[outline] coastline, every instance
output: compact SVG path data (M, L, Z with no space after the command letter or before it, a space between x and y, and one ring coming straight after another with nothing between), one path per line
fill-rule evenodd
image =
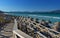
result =
M8 22L5 22L5 23L9 24L7 23L10 22L9 23L15 23L13 22L15 18L16 20L17 18L18 23L17 21L18 25L18 29L22 31L27 34L29 35L29 33L27 33L26 32L28 32L28 30L26 31L26 27L29 29L36 29L34 30L35 32L38 31L44 35L44 30L46 34L47 31L49 31L48 34L51 34L50 33L49 29L54 29L56 31L50 30L54 32L57 31L58 33L59 30L57 29L60 28L59 26L60 22L58 22L52 23L52 21L43 19L41 20L38 18L34 18L29 16L25 17L26 16L20 16L10 15L6 13L4 13L5 15L1 17L6 20L7 20L9 21ZM56 35L60 37L59 34L59 33ZM31 25L29 24L33 24L33 26ZM22 26L19 25L23 24L22 25ZM27 25L29 26L24 26ZM57 26L58 28L56 28ZM3 15L3 14L2 13L2 15ZM5 19L5 17L6 17L6 18ZM7 18L8 18L9 19L7 19ZM39 20L40 20L40 21L39 22ZM2 23L3 23L3 22L2 21ZM46 29L43 29L44 28ZM38 29L38 30L37 31L37 29ZM40 29L40 30L39 31L39 29ZM34 36L32 36L32 37L33 37ZM46 35L46 37L47 37L47 36ZM51 36L51 37L52 37L53 36ZM55 37L55 36L54 35L54 37ZM10 21L9 20L10 19ZM31 36L31 35L30 35L30 36ZM50 35L49 35L49 36L50 36Z
M47 16L43 14L43 15L36 15L36 14L17 14L17 13L5 13L9 15L12 15L12 16L24 16L24 17L28 17L28 16L33 18L37 18L41 20L43 19L47 21L47 20L51 20L54 24L55 22L60 22L60 16L58 17L58 16ZM27 15L27 16L26 16Z
M22 16L23 17L19 17L20 21L18 21L18 29L28 34L29 35L28 31L29 33L31 31L33 33L32 31L34 28L35 32L38 31L42 33L43 35L47 33L46 32L48 33L46 37L48 37L48 35L49 35L49 38L50 36L49 34L52 32L49 32L51 31L54 32L57 30L54 31L53 29L52 31L53 27L48 25L52 23L50 21L46 22L47 21L43 20L40 22L38 22L38 20L34 18L33 19L30 17L26 18ZM54 34L53 32L53 34L54 36L51 36L51 37L51 38L54 37L56 36ZM56 37L59 36L60 38L59 34L60 32L59 32ZM26 32L27 27L28 29L32 29L31 30L27 30ZM59 23L58 21L56 25L59 27L57 24ZM52 30L49 31L49 30L50 29ZM26 25L26 23L27 23L27 24ZM56 27L56 29L57 29L57 28ZM38 29L38 30L37 31L37 29ZM30 34L30 36L31 36L31 35ZM32 35L32 37L33 37L33 36Z

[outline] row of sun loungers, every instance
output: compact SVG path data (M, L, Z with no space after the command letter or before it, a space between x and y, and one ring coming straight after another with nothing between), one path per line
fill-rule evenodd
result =
M30 36L34 38L60 38L60 32L56 31L53 29L47 27L43 25L40 24L42 23L36 23L36 22L35 18L32 22L31 18L21 17L19 17L18 21L17 19L18 25L18 29L22 31Z

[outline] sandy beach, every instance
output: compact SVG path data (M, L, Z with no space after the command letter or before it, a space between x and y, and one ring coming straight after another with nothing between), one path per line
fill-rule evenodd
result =
M15 25L13 25L17 23L17 26L16 26L18 30L20 30L22 32L20 33L21 35L26 37L26 36L29 36L30 37L30 36L34 38L44 38L45 36L46 38L56 38L56 37L59 38L60 37L60 32L59 31L58 28L60 28L60 27L58 27L60 23L60 22L58 22L53 24L51 23L51 21L46 21L43 19L39 22L39 19L38 18L32 18L32 17L24 17L24 16L11 16L11 15L6 15L6 14L3 16L0 17L0 20L1 20L1 25L0 26L1 28L0 28L0 38L13 38L14 36L13 36L13 32L14 30L13 29ZM16 23L14 21L15 18L17 22ZM16 32L19 32L19 31L16 31ZM51 27L50 25L52 25ZM23 33L22 35L21 33ZM3 20L2 19L3 18ZM56 25L54 26L54 25ZM8 19L7 19L8 18ZM4 20L4 21L3 21ZM2 25L3 25L3 26ZM56 28L57 27L57 28Z

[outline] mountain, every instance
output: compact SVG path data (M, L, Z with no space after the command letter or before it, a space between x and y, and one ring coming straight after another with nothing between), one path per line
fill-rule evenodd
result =
M0 10L0 14L5 12L1 11Z
M56 11L51 11L51 13L60 13L60 10L54 10Z
M4 11L0 11L0 16L5 16L4 12L5 13Z
M5 12L8 13L13 13L24 14L46 14L44 13L51 14L60 14L60 10L53 10L55 11L45 12L37 12L39 11L31 12L26 11L24 12L17 11L9 12Z

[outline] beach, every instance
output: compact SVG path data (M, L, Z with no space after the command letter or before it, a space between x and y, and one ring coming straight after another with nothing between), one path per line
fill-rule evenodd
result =
M7 14L5 13L3 16L1 16L5 21L2 21L3 26L0 25L0 27L4 28L0 32L1 33L0 36L1 36L1 38L6 37L6 38L13 38L13 29L15 25L14 25L15 23L14 23L14 19L16 19L17 22L17 29L23 32L23 34L25 34L30 37L30 36L34 38L40 38L41 37L42 38L46 37L46 38L56 38L56 37L59 38L60 37L60 30L59 29L60 29L59 25L60 25L60 22L54 22L53 24L51 20L45 20L45 19L41 19L34 17L33 16L31 17L31 16L24 16L22 15L22 16L21 15L20 16L18 16L14 14L14 15L12 14L12 15L11 14ZM7 25L6 27L5 25ZM33 15L36 16L36 15ZM46 18L46 15L45 18ZM2 34L4 34L2 35ZM42 17L42 16L41 16ZM1 19L1 18L0 18ZM55 19L55 18L54 18ZM1 29L1 28L0 28ZM58 28L59 28L59 29ZM23 36L23 35L22 36ZM25 35L24 36L25 36Z
M45 20L42 20L39 23L38 20L35 19L34 18L32 19L31 17L25 18L23 16L22 17L20 17L20 19L21 21L17 23L20 23L18 24L19 25L18 28L27 34L33 37L36 37L34 36L34 33L37 33L38 35L39 35L39 33L43 34L44 36L46 36L47 38L55 38L55 37L59 38L60 36L59 36L60 34L58 32L56 32L57 30L54 30L53 27L52 27L54 24L51 24L51 21L46 22ZM54 35L55 33L52 32L55 32L59 34L56 34L56 36ZM39 36L37 36L36 38L39 38ZM49 26L49 24L52 25L52 26ZM39 32L38 34L37 32ZM58 25L57 26L58 26Z
M60 38L60 0L0 0L0 38Z

